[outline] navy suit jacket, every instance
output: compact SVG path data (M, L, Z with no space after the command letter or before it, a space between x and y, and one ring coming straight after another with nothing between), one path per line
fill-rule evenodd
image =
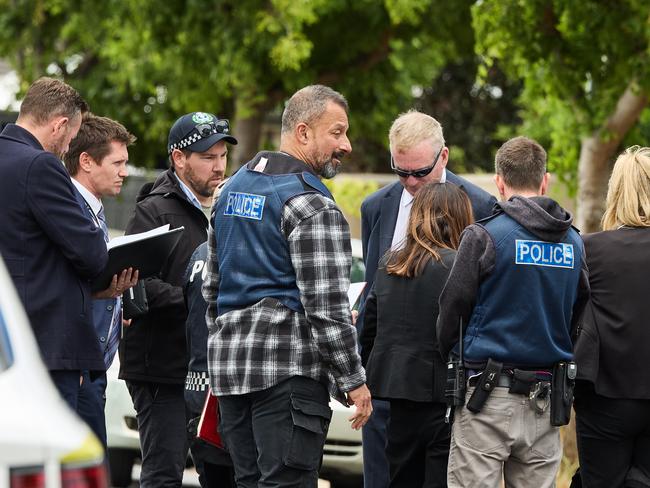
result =
M83 213L75 197L73 185L61 161L51 153L44 151L40 143L31 133L14 124L8 124L0 135L0 247L0 251L29 318L46 367L51 370L105 370L103 359L92 323L90 280L101 272L107 261L107 252L103 234Z
M106 299L92 299L92 309L93 323L99 344L102 354L106 348L110 326L112 321L113 311L117 300L113 298ZM92 211L84 198L73 184L75 196L84 213L91 221L95 221L96 216L92 214Z
M366 198L361 207L362 245L365 268L365 277L366 285L363 298L368 294L373 284L379 261L391 246L399 209L399 205L403 189L402 184L398 181L380 189ZM460 187L467 193L472 205L475 221L491 215L494 206L497 202L496 198L467 180L446 170L446 181ZM363 306L357 322L357 326L361 329L363 320Z

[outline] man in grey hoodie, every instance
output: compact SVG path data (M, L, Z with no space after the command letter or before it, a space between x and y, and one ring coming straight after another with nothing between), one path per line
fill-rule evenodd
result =
M442 356L458 354L459 322L464 326L462 344L467 375L467 402L476 390L490 391L478 413L459 406L455 413L448 470L448 487L485 486L499 487L503 476L507 486L533 486L541 488L553 486L561 458L559 428L550 424L549 383L554 364L572 360L572 333L589 296L588 277L582 241L576 229L572 227L572 216L555 201L545 196L549 176L546 170L546 151L536 142L522 136L505 142L495 156L495 182L502 200L496 208L495 214L470 226L464 231L454 266L441 296L437 332ZM503 366L487 382L488 359ZM518 377L525 377L525 385L513 387L515 370Z

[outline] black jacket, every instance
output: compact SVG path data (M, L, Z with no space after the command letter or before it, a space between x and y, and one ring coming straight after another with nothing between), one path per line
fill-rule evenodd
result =
M440 249L442 262L430 261L420 276L408 278L388 274L385 269L386 258L383 258L377 273L375 282L366 302L366 320L361 338L363 363L367 371L367 383L374 398L391 399L403 399L422 402L443 402L446 377L446 367L439 352L435 331L438 308L438 300L453 264L456 252L452 250Z
M119 348L120 358L120 378L135 381L145 381L161 383L184 384L187 371L187 356L185 334L185 325L187 314L182 288L185 271L191 255L198 245L206 241L208 221L204 213L190 202L182 190L171 168L160 175L153 185L145 185L138 196L134 215L127 226L126 234L143 232L168 223L171 229L183 226L185 229L181 238L158 276L145 281L149 311L145 316L133 320L132 325L126 328Z
M10 123L0 135L0 251L29 319L43 359L49 370L81 370L102 371L106 369L92 321L90 280L101 272L108 259L103 234L84 214L75 197L75 190L64 167L54 154L44 151L40 143L29 131Z
M647 253L650 248L650 228L623 228L616 230L600 232L584 236L584 240L591 288L591 299L583 317L580 335L576 344L575 355L578 366L578 378L593 382L596 393L606 397L624 399L650 399L650 370L647 365L650 354L650 328L648 324L648 278L650 274L650 260Z

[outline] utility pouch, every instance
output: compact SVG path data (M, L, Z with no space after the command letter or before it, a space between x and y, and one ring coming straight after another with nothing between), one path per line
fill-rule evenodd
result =
M511 385L509 389L509 393L516 394L529 395L532 387L537 381L536 377L536 373L533 371L528 371L524 370L514 369L512 381Z
M550 421L552 426L560 426L569 424L570 414L573 401L573 395L577 370L577 366L575 362L558 362L553 369L553 374L551 382L551 402Z
M123 310L123 318L126 319L138 318L148 313L148 302L146 293L144 280L139 280L135 286L124 292L122 296Z
M479 378L475 389L467 403L467 407L471 412L476 413L480 412L488 397L496 386L504 364L491 360L493 359L488 359L486 367Z

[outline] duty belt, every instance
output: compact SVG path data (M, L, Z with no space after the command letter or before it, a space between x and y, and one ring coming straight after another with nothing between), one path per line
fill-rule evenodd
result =
M474 413L480 412L492 390L497 387L508 388L508 393L528 396L530 407L539 414L545 413L550 403L551 380L552 374L548 371L536 371L515 369L511 370L504 370L502 363L489 359L483 372L469 370L467 383L468 387L475 387L467 403L467 408Z

